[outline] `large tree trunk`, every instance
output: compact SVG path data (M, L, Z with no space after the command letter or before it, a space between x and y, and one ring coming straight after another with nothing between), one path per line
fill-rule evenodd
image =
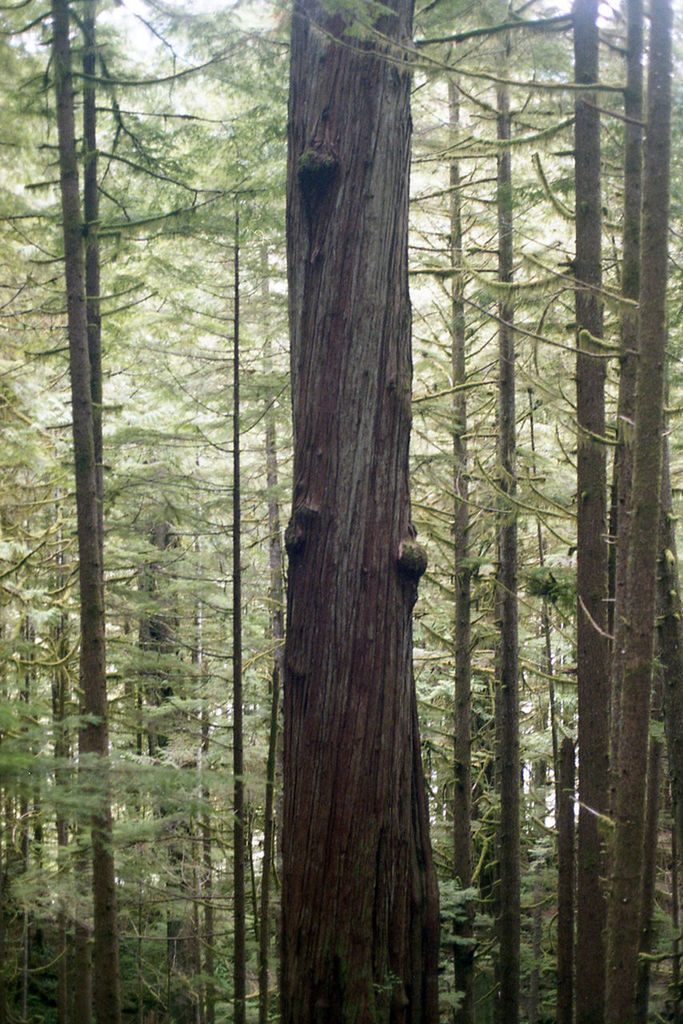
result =
M639 900L643 846L646 767L655 624L656 559L657 555L663 434L664 374L666 339L665 309L667 280L671 94L671 8L669 0L652 0L648 87L648 117L644 164L639 356L637 374L631 530L627 585L629 631L625 642L620 739L615 810L615 832L609 897L607 939L607 1024L623 1024L635 1017L635 995L639 930Z
M69 12L67 0L53 0L53 62L57 102L57 115L66 284L76 486L81 631L80 676L86 720L79 731L79 754L93 783L93 812L91 818L93 885L95 1008L97 1024L121 1024L116 898L111 815L107 769L108 745L103 574L91 387L91 372L88 342L82 220L80 206L69 35Z
M595 92L578 93L575 110L576 235L577 406L578 426L577 449L577 635L579 795L576 985L576 1024L602 1024L604 1008L604 943L605 901L601 882L603 855L597 816L607 811L609 679L606 606L607 586L605 421L604 400L605 365L594 339L602 338L601 251L600 122ZM575 0L573 11L574 25L575 77L578 84L588 86L598 80L598 55L597 0Z
M314 0L298 0L293 15L288 168L288 254L295 446L293 512L286 534L289 565L285 683L283 848L282 1023L431 1024L437 1020L438 915L412 668L412 610L426 560L409 519L408 452L411 415L410 310L407 271L411 0L389 0L369 34L347 14L327 15Z

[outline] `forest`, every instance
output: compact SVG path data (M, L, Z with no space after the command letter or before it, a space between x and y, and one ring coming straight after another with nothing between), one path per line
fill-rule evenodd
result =
M680 1024L683 1019L683 639L676 535L682 502L683 7L668 0L85 0L14 0L0 4L0 743L0 1024Z

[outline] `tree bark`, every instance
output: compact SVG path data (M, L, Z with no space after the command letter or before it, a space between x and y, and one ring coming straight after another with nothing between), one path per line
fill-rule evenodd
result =
M508 294L504 294L499 304L499 431L498 444L501 503L498 526L497 616L500 631L496 681L496 771L501 805L497 839L499 874L497 888L496 910L498 942L496 1017L498 1024L514 1024L519 1019L520 931L520 790L517 583L517 545L515 444L516 434L514 308ZM498 161L497 200L499 262L498 279L505 288L513 281L512 178L511 174L509 90L502 85L498 90L497 139L502 144Z
M623 1024L635 1020L635 993L639 936L638 913L642 869L646 767L655 626L655 598L663 433L666 285L667 281L671 95L671 8L669 0L652 0L648 84L648 117L644 161L639 353L637 374L631 533L627 583L629 629L625 644L621 723L615 813L615 831L609 900L607 936L607 1024Z
M203 924L204 928L203 945L204 949L203 972L205 979L203 987L203 1024L215 1024L216 985L215 974L215 936L213 878L212 833L210 793L206 787L202 792L205 808L202 819L201 830L202 860L202 888L204 899ZM208 755L210 742L210 728L208 711L205 706L202 710L201 729L201 751L203 760Z
M259 1024L267 1024L269 1011L270 917L270 891L271 867L275 851L275 799L280 693L284 667L284 636L282 558L282 547L279 505L276 492L278 481L278 454L275 418L273 410L275 395L270 395L266 425L266 469L268 492L270 594L270 628L273 645L273 666L272 670L270 723L266 772L266 795L264 816L263 863L261 881L261 924L259 948Z
M610 561L614 563L613 605L609 631L613 634L610 729L610 768L612 780L610 806L614 804L614 771L618 758L624 649L627 632L627 574L630 526L632 469L633 465L632 429L635 414L635 397L638 339L638 321L637 306L640 283L640 217L641 213L643 113L642 86L643 12L642 0L628 0L627 81L625 94L624 211L622 274L622 295L630 304L623 307L621 318L621 341L617 428L617 441L614 460L610 533L612 540Z
M557 1024L572 1024L574 991L574 905L575 867L574 818L575 758L574 745L570 737L565 737L560 745L558 791L559 796L557 816L558 844L558 903L557 946Z
M101 551L91 385L91 371L88 344L82 222L80 204L74 116L74 103L69 34L69 10L67 0L53 0L53 63L57 103L57 117L69 343L77 513L81 630L80 675L86 721L79 730L79 753L92 784L96 808L91 817L93 880L94 949L94 996L97 1024L120 1024L121 1015L116 898L111 814L107 768L108 746L103 572Z
M576 1024L601 1024L604 1012L604 946L605 900L601 882L603 853L597 817L607 811L608 783L609 677L606 604L607 588L605 416L604 407L605 365L595 341L602 338L601 253L600 121L595 92L588 90L577 94L575 109L576 238L577 418L577 639L579 786L578 868L576 976ZM575 0L573 8L575 76L578 85L589 86L598 80L598 55L597 0Z
M469 486L468 481L466 372L463 249L459 160L451 160L449 171L450 201L451 260L453 271L451 297L452 370L454 391L453 406L453 475L454 493L453 528L455 592L454 655L455 659L454 786L453 820L454 824L454 877L464 889L470 887L472 878L471 829L471 593L471 570L468 563L469 545ZM465 909L465 918L456 927L457 942L453 947L455 991L461 993L461 1001L454 1013L453 1024L473 1024L475 1005L473 924L475 913L474 901L469 901ZM450 124L456 146L459 121L459 90L456 82L448 80Z
M103 393L101 355L100 267L99 228L99 196L96 119L96 0L87 0L84 6L83 23L83 70L84 74L83 97L83 125L85 156L84 161L83 208L85 236L85 267L86 311L91 382L93 437L100 537L100 547L103 548L103 466L102 403Z
M662 672L662 687L665 733L667 748L668 772L671 786L674 836L678 860L676 866L678 879L682 878L683 832L683 611L681 605L679 571L676 538L676 519L673 509L667 440L664 445L659 536L659 552L657 582L658 594L658 649ZM682 898L675 886L671 895L677 914Z
M408 172L410 150L409 67L412 3L396 0L366 14L376 30L368 34L350 13L327 14L314 0L299 0L294 7L291 60L287 215L292 381L295 443L293 513L284 538L289 559L284 714L283 894L281 1016L283 1024L419 1024L437 1021L438 900L431 854L412 665L412 610L427 559L409 519L408 450L411 416L410 311L407 270Z
M652 952L654 927L653 917L655 905L661 781L661 765L662 743L652 736L649 744L644 856L641 890L639 954L646 954L638 960L636 990L636 1007L635 1018L636 1024L647 1024L650 983L650 963L646 956Z
M53 645L56 664L51 687L52 719L54 736L55 780L58 801L55 813L57 842L57 861L59 873L67 871L66 859L68 844L68 822L61 801L61 794L67 792L70 770L67 766L71 745L66 715L69 683L69 673L66 663L68 656L68 618L66 613L62 613L54 630ZM69 1009L68 974L68 936L66 903L59 900L57 915L57 944L58 952L57 975L57 1024L67 1024ZM56 589L64 586L65 578L61 537L60 533L58 540Z
M241 484L240 445L240 255L239 210L235 212L234 268L233 386L233 639L233 821L234 923L233 977L234 1024L246 1024L246 942L245 823L243 735L242 625L241 568Z

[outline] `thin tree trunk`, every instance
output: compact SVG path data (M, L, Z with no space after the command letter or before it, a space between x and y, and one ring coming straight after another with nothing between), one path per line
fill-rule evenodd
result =
M602 886L603 852L597 816L606 812L608 792L609 673L606 606L607 588L605 415L604 408L605 365L595 339L602 338L601 253L600 117L595 93L589 90L577 94L575 109L576 242L577 400L577 642L579 785L578 869L576 976L576 1024L602 1024L604 1009L604 949L605 899ZM598 0L575 0L573 8L576 83L587 87L598 80Z
M204 989L204 1024L215 1024L215 958L214 949L215 937L213 892L212 832L208 789L203 789L204 810L202 825L202 859L204 876L203 887L204 919L204 955L203 972L206 978ZM210 738L208 712L204 706L202 710L202 741L201 746L202 758L206 758L209 750Z
M540 1000L540 981L542 954L542 916L544 892L541 882L537 880L533 890L532 931L532 964L529 979L528 1012L528 1024L539 1024ZM541 869L540 863L536 868L537 874Z
M242 633L241 580L241 491L240 468L240 378L239 361L240 263L239 211L235 213L234 275L233 397L233 694L234 858L234 950L233 954L234 1024L246 1024L246 899L245 876L245 811L243 765Z
M28 734L31 727L30 705L32 685L32 663L34 656L33 647L35 634L30 620L27 615L23 620L21 629L23 642L23 684L19 694L19 701L26 709L20 713L23 720L22 731ZM24 905L22 917L21 986L21 1020L28 1023L29 979L31 931L32 924L28 906ZM20 789L19 819L20 823L18 833L20 851L21 873L28 873L30 866L30 794L26 781ZM24 742L30 751L31 743L27 734Z
M411 31L411 0L391 0L373 12L377 33L352 34L342 10L327 13L313 0L297 0L292 23L287 213L292 383L295 443L293 512L285 537L289 559L285 680L281 1024L435 1024L437 1018L438 901L428 833L428 819L412 664L412 610L427 559L409 519L408 454L411 413L410 315L407 256L410 73L404 56Z
M55 629L54 646L57 665L54 671L52 686L52 713L54 734L55 778L57 793L56 823L57 843L57 860L59 873L67 872L68 822L60 802L66 789L70 770L66 765L70 747L68 727L65 722L69 677L66 661L68 654L68 617L63 613ZM68 950L67 909L60 898L57 915L58 962L57 967L57 1024L67 1024L69 999L68 986ZM57 556L58 575L57 586L63 586L63 573L61 539Z
M101 347L99 214L99 193L96 124L96 10L96 0L85 0L83 17L83 125L85 156L84 161L83 210L85 237L85 274L88 350L90 363L93 434L100 546L103 550L103 497L102 382Z
M649 744L644 856L640 916L640 927L639 958L637 971L635 1024L647 1024L650 983L650 961L646 958L652 951L654 932L653 921L657 868L658 834L661 782L661 765L662 743L653 736Z
M270 913L270 883L275 844L275 793L280 687L284 666L284 630L281 535L279 509L277 497L278 471L278 452L273 400L271 395L266 426L266 472L268 489L270 597L270 631L273 644L273 666L271 680L271 700L265 796L263 852L263 863L261 879L261 925L259 949L259 1024L267 1024L269 1011Z
M0 1024L8 1024L7 977L7 896L6 859L3 847L3 838L0 834ZM0 787L0 813L4 813L4 790ZM61 1020L58 1024L64 1024Z
M683 995L681 991L681 972L680 968L681 954L681 939L680 926L681 918L680 909L681 905L680 892L680 867L681 857L677 839L677 827L674 821L671 834L672 868L672 906L671 923L674 936L673 947L671 989L673 996L673 1012L671 1024L680 1024L683 1013Z
M610 562L614 562L613 613L610 618L610 631L613 635L610 731L610 758L611 782L610 806L614 806L615 767L618 761L623 665L623 654L627 632L627 571L629 546L633 458L632 429L635 413L635 393L638 339L638 322L637 307L640 283L640 217L641 213L643 113L642 86L643 12L642 0L628 0L627 81L625 93L624 212L622 275L622 294L628 302L622 309L619 390L617 417L617 443L615 451L610 532L612 539Z
M95 1006L97 1024L120 1024L121 1015L116 898L109 785L106 767L108 750L104 602L97 476L95 453L87 322L83 243L75 136L73 88L69 36L69 12L67 0L53 0L53 63L57 100L57 115L67 303L77 508L81 621L81 683L86 721L79 731L79 754L85 762L98 764L98 768L87 767L89 782L95 774L92 793L96 806L91 819L94 924Z
M673 508L669 464L668 444L665 436L664 445L659 536L659 553L657 578L658 600L657 612L659 661L662 667L662 686L665 734L667 747L668 772L671 786L674 835L678 860L676 866L678 879L682 878L681 861L683 854L683 610L681 606L680 585L676 538L676 519ZM677 914L681 898L679 891L675 886L672 895Z
M555 799L555 806L559 807L560 787L559 789L560 761L557 727L552 644L552 631L548 605L548 599L544 596L542 601L541 620L541 628L544 641L544 653L545 657L544 666L548 685L552 750L553 756L553 768ZM530 439L532 456L532 475L536 477L536 453L534 419L534 405L533 390L528 388L529 406ZM545 566L545 555L541 519L537 517L536 525L537 529L537 540L538 562L540 567Z
M514 458L516 435L515 404L515 381L514 308L506 294L499 304L499 436L500 490L503 496L499 518L499 562L497 582L497 614L500 630L496 686L496 748L497 776L501 803L497 842L499 870L496 909L499 947L496 1010L497 1024L514 1024L519 1018L520 934L520 786L517 587L517 530L515 505L516 473ZM497 206L498 212L499 280L505 288L513 279L512 190L510 138L509 91L503 86L498 89L498 141L502 144L498 162Z
M625 645L619 756L615 810L615 829L607 928L607 1023L620 1024L634 1019L638 945L638 913L642 872L646 767L655 626L655 598L663 436L666 284L667 280L671 94L671 33L672 13L669 0L652 0L648 84L648 126L646 136L643 187L642 263L640 301L640 339L637 377L632 500L631 545L627 578L629 629Z
M575 824L574 804L575 786L575 758L574 745L570 737L565 737L560 745L558 787L559 799L557 807L558 859L557 977L557 1024L573 1024L574 975L574 908L575 866L575 844L574 840Z
M455 655L454 788L453 820L454 824L454 877L464 889L470 887L472 878L471 829L471 629L470 620L471 570L468 563L469 545L469 497L467 444L466 440L467 418L464 289L460 177L459 161L456 156L450 163L450 217L452 280L451 303L452 368L454 392L453 407L453 457L454 491L453 530L455 585L454 651ZM465 919L456 925L457 942L453 947L455 991L461 994L461 1001L453 1017L454 1024L473 1024L475 1008L473 924L475 913L474 901L469 901L465 910ZM456 146L459 127L460 96L457 84L449 79L449 119Z

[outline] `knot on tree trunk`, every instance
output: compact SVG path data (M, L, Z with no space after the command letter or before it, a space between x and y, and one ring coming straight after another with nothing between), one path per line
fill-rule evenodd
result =
M297 165L297 174L300 187L308 202L321 199L327 192L339 169L339 159L326 147L307 147L299 158Z
M319 516L318 510L306 505L302 505L295 509L285 531L285 547L290 560L303 549L308 531L312 522Z
M425 550L413 537L402 540L399 546L397 565L400 575L416 585L426 570L428 563L428 558Z

